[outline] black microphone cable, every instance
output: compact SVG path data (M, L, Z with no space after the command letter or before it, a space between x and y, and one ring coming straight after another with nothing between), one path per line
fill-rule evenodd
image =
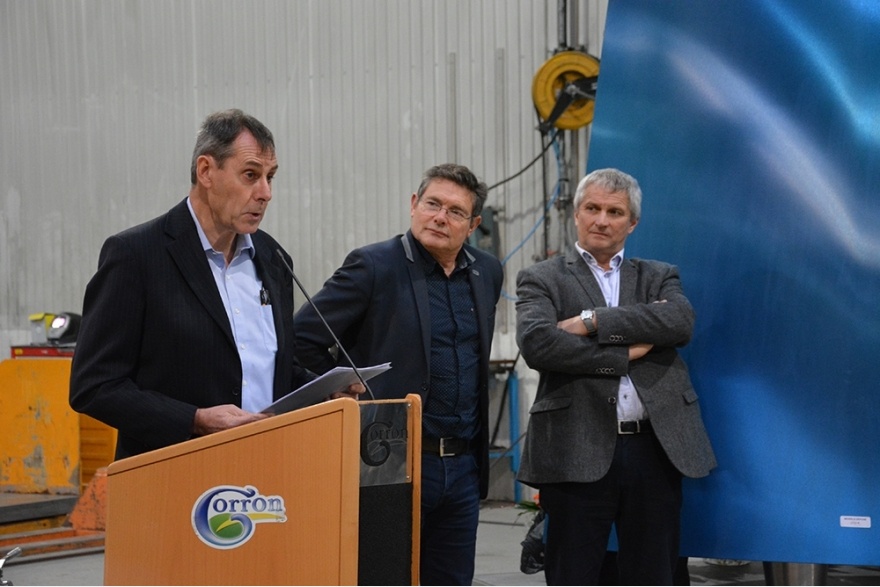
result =
M292 266L288 263L280 249L276 249L276 252L291 275L294 281L306 298L311 307L313 308L325 327L332 337L338 348L343 354L351 366L356 376L364 386L371 400L375 400L375 396L366 381L361 375L355 364L329 325L320 311L314 303L295 273Z

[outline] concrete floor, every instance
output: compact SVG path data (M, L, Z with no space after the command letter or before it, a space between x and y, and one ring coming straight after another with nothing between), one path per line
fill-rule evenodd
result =
M479 527L474 585L546 585L543 573L528 575L520 571L521 543L531 520L530 515L509 502L486 501L481 511L481 518ZM104 556L102 550L74 556L36 560L12 559L3 570L3 578L17 586L41 585L52 586L103 586L103 570ZM724 565L702 559L691 559L689 566L692 585L766 585L761 562L746 562L742 564ZM880 585L880 569L873 567L829 566L825 583L807 582L798 584L853 585Z

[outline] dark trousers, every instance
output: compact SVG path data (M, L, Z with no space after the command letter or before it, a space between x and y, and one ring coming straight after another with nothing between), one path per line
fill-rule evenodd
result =
M681 475L670 462L653 433L631 435L619 435L611 467L605 477L595 482L546 484L540 485L540 502L547 515L545 562L545 574L548 585L599 585L612 525L617 529L619 585L674 585L673 575L679 559L680 516L682 500Z
M472 585L475 566L476 541L480 504L478 464L472 454L442 458L435 454L422 453L420 585Z
M600 574L599 585L609 586L624 585L619 579L620 574L617 562L617 551L607 551ZM673 574L673 586L691 586L688 564L689 564L689 557L685 556L680 556ZM773 584L768 582L767 585Z

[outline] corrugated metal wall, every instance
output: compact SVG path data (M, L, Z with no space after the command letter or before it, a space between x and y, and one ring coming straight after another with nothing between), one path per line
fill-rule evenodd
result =
M164 212L188 193L190 159L196 128L209 111L235 106L257 116L274 131L280 166L265 228L288 249L306 286L314 293L351 248L402 232L408 227L408 199L428 166L452 160L468 165L491 186L521 170L543 148L530 92L533 76L563 40L599 56L607 0L469 0L301 0L0 0L0 349L30 342L28 315L35 312L80 311L85 284L94 271L101 242L111 234ZM557 181L552 149L543 163L491 192L488 205L500 209L501 257L506 257L506 293L500 305L494 355L505 360L515 357L513 293L515 273L544 253L543 226L536 229L546 193ZM585 160L588 128L568 135L572 150ZM559 14L570 15L564 27Z

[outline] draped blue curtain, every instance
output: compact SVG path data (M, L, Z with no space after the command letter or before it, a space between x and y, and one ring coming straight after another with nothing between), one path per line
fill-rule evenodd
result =
M720 466L708 479L686 481L683 554L719 558L858 565L880 565L880 381L874 367L880 365L880 2L845 0L610 0L587 170L615 166L637 177L644 193L642 221L627 243L627 255L666 260L680 266L685 290L698 312L695 336L683 352L691 370Z

